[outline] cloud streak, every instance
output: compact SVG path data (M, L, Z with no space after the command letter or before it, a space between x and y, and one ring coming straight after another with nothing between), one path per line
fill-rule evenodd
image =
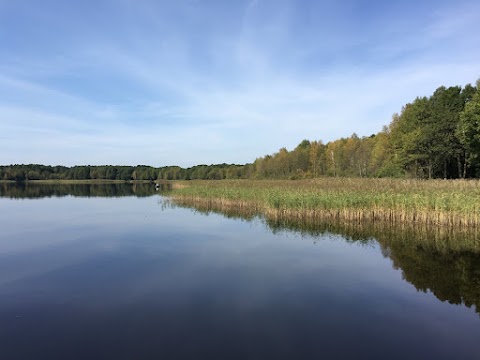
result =
M45 37L39 36L36 50L26 54L27 41L19 35L17 44L9 43L0 49L0 131L0 163L91 164L148 164L158 166L173 164L188 166L201 163L244 163L283 147L292 148L305 138L329 141L355 132L363 137L378 132L403 105L418 96L430 94L439 85L460 85L475 81L480 74L480 49L476 46L475 15L480 11L480 6L468 1L438 7L434 13L398 13L395 19L388 19L394 8L357 16L353 8L331 3L280 1L257 0L229 4L212 2L144 2L133 9L127 0L114 7L110 1L103 1L84 38L80 34L85 26L72 9L59 7L64 16L58 23L67 24L65 33L56 33L53 44L41 44L50 40L53 29L47 29ZM0 8L0 18L15 15L21 20L0 25L0 32L14 34L16 29L31 20L31 26L47 26L44 13L31 11L25 16L21 3L18 7ZM79 14L87 14L91 9L85 3ZM77 44L69 44L69 39L78 39ZM53 0L50 6L60 6Z

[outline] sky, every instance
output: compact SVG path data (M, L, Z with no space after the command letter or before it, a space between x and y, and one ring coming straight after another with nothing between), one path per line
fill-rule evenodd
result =
M0 164L93 165L178 165L187 167L199 164L228 163L244 164L285 147L290 150L304 139L329 141L352 135L367 136L379 132L404 105L419 96L429 96L437 87L472 84L480 77L480 43L478 36L479 0L436 1L294 0L90 0L74 1L48 0L0 0Z

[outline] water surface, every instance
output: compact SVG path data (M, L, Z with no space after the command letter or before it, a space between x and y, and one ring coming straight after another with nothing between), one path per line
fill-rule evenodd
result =
M151 185L84 185L79 187L35 186L19 187L0 185L0 359L75 359L98 358L125 359L302 359L380 358L399 359L478 359L480 354L480 318L478 312L480 293L480 253L477 246L449 246L417 241L414 234L401 236L388 232L356 234L343 229L262 220L257 217L230 216L172 205Z

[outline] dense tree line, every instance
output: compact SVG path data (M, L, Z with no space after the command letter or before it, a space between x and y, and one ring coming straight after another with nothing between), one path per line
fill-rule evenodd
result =
M391 123L376 134L361 138L355 135L324 144L320 141L302 141L292 152L282 148L277 153L257 159L253 165L255 178L295 178L314 177L323 175L335 176L384 177L449 178L463 178L480 177L480 80L476 86L439 87L430 97L419 97L403 107L400 114L394 114Z
M212 165L200 165L185 169L177 166L172 166L156 168L149 166L141 165L133 167L129 166L76 166L72 167L56 166L50 166L35 164L19 165L0 166L0 180L8 180L20 182L31 180L112 180L129 181L152 180L174 180L207 179L217 180L222 179L237 179L253 175L249 169L252 165L230 165L226 164Z
M285 148L280 149L277 153L258 158L252 164L240 165L228 164L202 165L186 168L171 166L158 168L147 166L76 166L72 167L35 165L20 165L0 166L0 180L13 180L19 182L27 180L74 180L78 179L137 180L170 180L263 178L305 178L323 176L398 177L435 178L465 178L480 177L480 79L475 86L440 87L429 97L419 97L404 106L399 114L394 114L391 123L376 134L366 137L358 137L355 133L349 137L326 143L304 140L294 149L289 151Z

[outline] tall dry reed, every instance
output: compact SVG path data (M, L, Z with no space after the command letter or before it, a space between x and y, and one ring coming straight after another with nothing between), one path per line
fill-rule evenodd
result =
M272 218L311 218L329 220L342 220L354 222L386 222L398 224L407 223L420 223L432 225L470 227L480 226L480 182L467 180L412 180L345 178L322 178L313 180L236 180L214 181L187 181L178 183L171 196L178 200L209 201L234 207L249 207Z

